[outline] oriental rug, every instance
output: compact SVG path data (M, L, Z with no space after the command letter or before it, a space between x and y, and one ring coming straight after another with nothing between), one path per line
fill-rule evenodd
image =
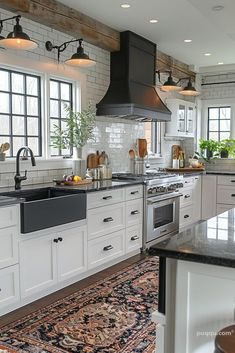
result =
M148 257L110 276L68 296L19 320L1 328L0 333L0 352L19 353L133 353L154 353L155 347L155 335L156 325L151 322L151 313L157 309L158 295L158 259L154 257Z

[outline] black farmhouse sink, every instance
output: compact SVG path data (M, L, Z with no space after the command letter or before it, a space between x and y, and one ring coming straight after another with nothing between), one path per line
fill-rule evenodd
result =
M27 233L59 225L84 219L86 218L86 193L75 193L68 190L61 190L54 188L43 188L41 189L36 189L15 191L2 194L3 195L24 199L20 205L21 221L21 233Z

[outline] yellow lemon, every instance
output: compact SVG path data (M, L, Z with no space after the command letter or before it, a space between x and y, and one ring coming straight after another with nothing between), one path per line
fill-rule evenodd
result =
M74 182L80 182L82 179L80 176L76 175L75 175L73 179Z

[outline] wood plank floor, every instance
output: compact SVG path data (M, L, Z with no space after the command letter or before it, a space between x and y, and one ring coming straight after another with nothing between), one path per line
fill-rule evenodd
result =
M77 291L85 288L105 278L106 277L116 273L117 272L124 269L129 265L133 264L141 259L145 258L145 255L139 254L111 267L93 275L76 283L71 285L56 292L38 300L25 306L10 313L0 317L0 327L1 327L17 320L39 309L44 307Z

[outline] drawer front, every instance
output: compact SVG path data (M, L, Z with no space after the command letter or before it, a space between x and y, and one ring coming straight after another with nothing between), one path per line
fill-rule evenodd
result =
M102 206L104 206L126 201L125 200L125 188L115 189L117 190L104 191L94 192L88 193L87 198L87 208L90 209Z
M88 222L88 239L95 238L125 228L125 203L119 203L121 204L112 205L104 207L96 208L97 209L88 210L87 216Z
M188 206L180 209L180 227L183 227L190 224L194 222L193 212L193 208L192 206Z
M0 228L3 228L12 226L17 225L18 221L18 207L17 205L15 206L1 207L0 210Z
M126 252L128 253L141 248L142 246L142 225L136 225L138 226L133 226L126 229Z
M180 190L182 192L182 196L180 198L180 207L186 206L187 205L191 205L193 201L193 189L191 188L184 188Z
M137 185L135 186L126 188L125 190L126 194L126 199L127 201L135 199L142 198L143 196L143 185Z
M185 187L192 187L194 183L194 177L186 177L183 179L183 183Z
M219 175L218 178L218 182L217 180L218 185L227 185L234 186L235 188L235 175L233 176L232 174L231 176L227 175Z
M0 272L0 315L1 313L1 309L16 302L20 299L19 292L19 269L18 265L14 265L16 266L12 266L2 269Z
M128 201L126 203L126 225L127 227L141 223L142 223L143 213L143 200L141 199L136 199L138 200Z
M234 208L234 206L232 205L221 204L217 204L217 209L216 207L217 212L217 216L218 215L225 212L230 209Z
M9 227L11 228L2 229L0 232L0 245L1 243L0 250L0 269L17 263L18 261L18 239L17 228L15 227Z
M228 204L235 205L235 185L234 187L228 186L219 185L217 188L217 203L226 204Z
M117 232L104 236L100 238L88 241L88 269L93 268L112 260L123 255L125 251L125 242L124 244L125 236L125 229Z

